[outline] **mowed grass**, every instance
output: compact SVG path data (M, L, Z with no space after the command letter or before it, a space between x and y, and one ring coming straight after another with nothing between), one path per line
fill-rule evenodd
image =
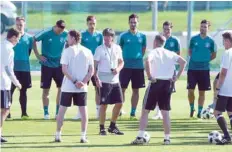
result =
M39 87L40 80L39 76L33 76L33 88L28 91L28 113L32 120L22 121L20 118L21 112L18 100L18 91L14 95L14 99L11 111L13 119L5 122L3 129L4 136L8 139L8 143L2 145L1 150L4 152L46 152L50 151L55 152L74 152L78 151L89 152L94 152L98 151L103 152L137 152L141 151L152 152L168 152L172 151L185 152L207 152L216 151L231 152L232 148L232 145L220 146L209 144L207 140L208 133L214 130L220 130L216 123L216 119L208 120L189 120L189 107L187 99L186 80L186 76L184 76L176 83L177 93L173 94L172 99L172 104L171 119L172 125L171 140L172 144L167 146L162 145L163 141L163 134L162 121L149 119L148 131L151 136L150 144L142 146L133 146L129 144L137 136L139 121L129 121L131 88L128 89L126 95L126 101L123 108L127 113L121 117L117 123L119 127L126 134L123 136L108 135L104 137L98 135L99 129L98 121L93 119L95 115L94 90L92 86L89 87L88 102L88 107L90 118L88 129L88 138L90 142L86 144L79 144L80 134L80 121L76 121L72 120L77 111L77 107L72 107L68 109L62 133L63 143L53 143L56 126L56 123L54 119L46 121L42 119L43 115L41 96L42 91ZM56 89L53 82L50 95L50 106L49 108L51 117L53 118L55 113L55 105ZM140 117L142 101L144 95L145 89L141 89L140 94L140 99L137 112L137 117ZM207 92L205 107L212 101L212 92ZM109 106L107 113L107 118L110 118L112 106ZM106 128L110 124L108 119L106 122ZM150 119L153 114L155 112L150 112Z
M86 17L89 15L95 15L97 18L97 29L102 30L108 27L112 28L116 31L124 31L128 29L128 16L132 13L138 13L140 22L139 25L139 30L144 31L152 31L152 11L146 12L121 12L93 13L85 12L71 13L67 13L63 14L62 12L57 13L51 12L28 12L27 17L28 17L27 22L27 28L32 29L41 29L49 27L55 24L56 20L62 19L66 21L66 25L68 29L73 29L82 30L86 29ZM215 31L227 22L231 18L232 10L228 10L212 11L195 11L193 15L193 20L192 25L193 31L198 31L200 22L203 18L211 21L212 26L210 27L211 31ZM167 11L163 12L159 11L158 14L158 31L162 31L162 25L164 21L169 20L173 23L174 27L173 28L173 32L182 32L187 31L187 22L188 14L187 10L185 11ZM227 28L229 29L232 28L232 24L229 24Z

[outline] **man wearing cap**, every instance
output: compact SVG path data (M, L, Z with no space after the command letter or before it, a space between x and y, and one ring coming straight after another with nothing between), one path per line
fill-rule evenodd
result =
M42 96L44 112L44 119L50 119L49 110L48 105L49 107L49 93L51 85L52 80L53 78L55 82L58 89L56 100L56 115L57 115L59 107L60 89L62 83L63 77L62 69L60 63L61 56L67 37L67 32L65 29L65 23L63 20L59 20L55 23L57 24L51 28L46 29L38 33L34 36L34 51L38 60L40 61L41 67L41 82L40 86L43 90ZM42 47L42 52L40 55L38 51L36 43L37 41L41 41Z

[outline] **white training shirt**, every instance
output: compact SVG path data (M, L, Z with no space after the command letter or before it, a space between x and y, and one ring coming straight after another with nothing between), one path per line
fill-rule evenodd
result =
M150 68L152 77L157 79L168 80L172 78L175 70L175 63L176 65L179 58L179 56L175 53L170 51L162 47L161 47L154 49L150 51L149 51L148 55L148 59L151 63L151 67Z
M221 88L219 92L219 95L223 96L232 97L232 48L231 48L227 50L226 50L223 55L222 57L221 66L221 70L222 68L227 69L227 73L223 84L222 84Z
M79 44L78 45L70 46L63 51L60 63L68 66L68 72L73 79L78 81L82 81L88 73L89 66L94 64L93 61L93 57L91 51L83 46ZM87 83L83 88L80 89L75 86L74 83L65 76L62 83L61 90L63 92L86 92L88 91L87 87Z
M19 84L19 82L16 77L13 70L14 64L14 52L13 47L14 47L12 43L7 40L5 40L1 42L1 67L0 71L1 77L1 90L9 90L11 89L11 85L12 81L17 87ZM6 69L7 67L7 71Z
M111 48L109 48L104 44L101 45L97 47L94 56L94 60L99 62L98 65L98 75L100 80L105 83L119 83L119 73L115 75L114 76L111 70L112 69L114 69L118 67L118 61L119 59L123 60L122 55L122 51L120 46L114 43L111 46Z

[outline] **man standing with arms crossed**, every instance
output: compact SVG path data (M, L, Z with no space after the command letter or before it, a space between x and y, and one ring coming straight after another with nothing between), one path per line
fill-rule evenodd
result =
M164 47L166 49L170 51L174 52L179 55L180 55L180 44L179 39L176 38L178 37L173 36L172 33L172 28L173 26L171 22L169 21L165 21L163 24L163 35L166 39L166 41ZM158 105L156 108L157 112L152 119L162 119L162 117L161 110L160 112ZM176 70L178 70L179 68L180 67L176 66ZM173 92L177 91L176 90L174 85L174 89ZM176 71L175 70L174 75L177 73L175 73Z
M14 66L14 52L13 47L18 43L20 36L20 32L13 28L11 28L7 33L7 39L2 42L1 43L1 67L0 71L1 77L1 89L0 87L1 93L1 126L0 131L1 139L1 143L6 142L8 142L2 136L2 131L3 123L8 115L9 113L10 108L11 104L11 90L10 92L11 87L11 83L12 83L20 90L22 87L15 75L13 70Z
M86 20L87 22L88 29L82 33L81 45L82 45L87 48L91 50L91 51L94 56L95 51L98 46L102 45L103 41L103 37L101 33L96 32L96 27L97 21L95 16L88 16ZM94 77L91 78L92 83L95 88L95 93L96 111L96 119L100 118L99 117L100 102L99 91L97 90L96 83ZM78 119L80 118L80 114L78 113L76 117L73 119Z
M123 55L123 59L125 63L124 67L120 73L120 81L122 89L124 102L125 100L125 92L127 88L130 81L131 81L132 85L131 109L130 115L130 119L136 119L136 110L139 99L139 88L141 88L145 87L144 71L143 60L143 55L145 54L146 46L146 36L138 31L137 28L139 21L139 17L135 14L131 14L129 17L129 23L130 27L129 31L123 33L120 38L119 43L122 49Z
M216 87L216 93L218 98L216 104L215 111L214 109L214 114L217 120L217 122L224 134L224 136L222 140L218 140L217 143L219 145L231 144L232 140L228 130L226 121L222 113L226 111L227 111L228 116L230 121L231 129L232 131L232 33L230 32L226 32L222 35L223 39L223 44L225 48L225 51L222 57L220 74L219 77Z
M21 84L22 85L22 89L20 91L19 101L21 106L21 112L22 110L21 118L24 119L28 119L29 117L27 113L27 89L32 87L31 80L30 67L30 63L29 59L33 45L33 37L24 31L25 27L25 19L22 17L17 17L16 20L16 27L18 31L19 31L21 36L19 41L14 48L14 53L15 51L14 58L14 72L17 78ZM13 94L16 87L13 83L11 89L12 98L13 96ZM9 119L10 115L10 113L8 116Z
M145 67L148 78L150 82L147 89L144 97L142 114L140 119L140 123L138 135L136 138L131 144L137 145L140 144L146 144L143 138L144 136L148 121L148 116L149 112L155 108L158 103L159 108L160 107L163 118L164 138L164 144L166 145L170 144L170 135L171 125L169 113L171 109L170 104L171 96L173 89L173 82L177 81L185 68L186 62L183 58L175 53L165 49L163 47L165 43L165 37L161 35L156 35L154 42L154 49L150 51L145 62ZM175 70L175 66L177 63L181 66L176 77L172 77Z
M65 22L62 20L58 20L60 21L57 21L55 26L51 28L49 28L40 32L34 36L34 49L36 56L40 62L41 64L41 87L43 90L42 98L43 102L44 114L44 118L45 120L50 119L49 110L49 93L51 85L52 80L53 78L55 82L58 89L56 100L56 115L57 115L59 107L60 93L60 88L62 83L63 77L62 69L60 63L61 54L63 50L66 41L67 35L67 31L65 31ZM42 55L39 54L37 49L36 42L38 41L42 41Z
M198 86L199 93L198 104L198 112L197 117L201 119L201 112L203 108L205 99L205 91L211 90L210 77L210 61L211 61L216 58L216 45L214 41L211 37L208 36L208 32L210 24L210 22L206 20L202 20L200 26L200 34L197 35L192 37L190 41L189 52L189 62L187 74L187 80L188 98L190 106L190 118L194 117L195 108L194 107L195 98L194 91L197 84Z

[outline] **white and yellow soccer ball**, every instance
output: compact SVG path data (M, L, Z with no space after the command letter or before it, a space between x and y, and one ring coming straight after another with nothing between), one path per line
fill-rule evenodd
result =
M220 140L222 139L222 135L217 131L213 131L209 133L208 138L208 142L212 144L216 144L217 142L215 141Z
M204 119L210 119L214 118L213 109L211 108L207 108L203 110L202 109L201 117Z

